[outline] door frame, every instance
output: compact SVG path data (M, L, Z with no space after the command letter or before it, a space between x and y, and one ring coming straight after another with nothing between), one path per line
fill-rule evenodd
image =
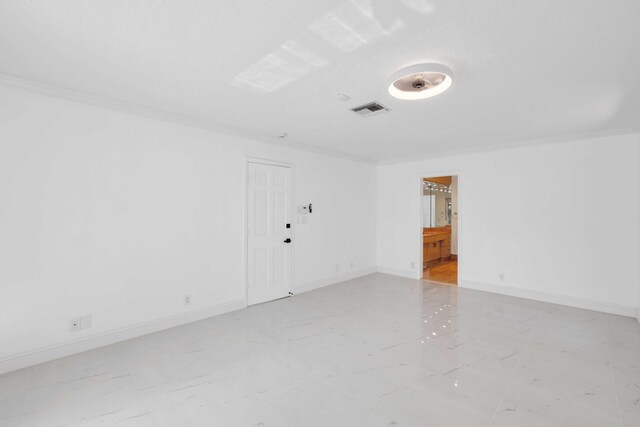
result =
M249 239L248 230L248 221L249 217L248 213L249 199L249 164L259 164L263 165L289 168L291 172L291 210L290 214L291 222L291 236L292 242L290 274L291 274L291 288L288 292L293 296L294 282L294 265L295 253L294 249L296 244L295 233L295 165L292 163L268 159L245 156L244 161L244 199L243 232L244 236L243 243L243 284L245 307L249 307L248 300L248 288L249 284L248 279L249 258L248 254L249 250L248 243Z
M460 262L461 256L461 241L460 237L462 228L462 223L459 215L461 204L460 202L462 193L460 183L462 174L460 171L452 170L444 170L446 171L428 172L421 174L418 184L419 197L419 214L417 227L420 233L417 235L422 236L423 230L422 218L423 218L422 198L423 194L423 180L435 177L448 176L457 176L458 180L457 197L458 226L457 241L458 257L457 286L461 288L461 278L464 264ZM420 237L419 241L418 256L418 270L415 278L422 281L423 273L422 265L423 261L423 239Z

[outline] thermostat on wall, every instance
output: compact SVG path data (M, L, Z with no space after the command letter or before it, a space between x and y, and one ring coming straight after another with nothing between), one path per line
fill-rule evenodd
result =
M298 206L298 214L302 215L306 215L312 213L312 204L310 203L308 204L302 204Z

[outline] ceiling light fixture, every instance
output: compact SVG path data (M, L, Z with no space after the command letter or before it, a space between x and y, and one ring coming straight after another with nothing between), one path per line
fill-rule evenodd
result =
M453 74L449 68L441 64L431 63L423 63L414 65L400 69L391 76L388 90L391 95L397 98L407 100L415 100L428 98L440 94L449 88L452 84Z
M451 193L451 187L446 185L431 182L427 181L423 181L423 188L425 191L429 191Z

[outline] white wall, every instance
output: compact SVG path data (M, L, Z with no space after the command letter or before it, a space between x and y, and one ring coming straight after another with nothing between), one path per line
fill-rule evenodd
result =
M377 194L378 270L417 278L420 272L410 268L412 262L419 266L421 177L427 176L458 175L459 205L459 272L461 286L474 287L492 291L633 315L638 297L639 219L639 152L638 135L631 134L469 155L465 155L382 166L378 168ZM602 200L593 194L606 194L618 204L603 214ZM500 272L505 273L505 281L498 280Z
M637 134L383 166L372 166L52 98L20 90L0 87L0 371L17 367L31 354L52 355L37 352L137 326L186 314L211 313L215 307L240 307L244 302L243 268L244 196L244 164L246 156L290 162L295 165L295 203L312 202L315 208L306 225L295 225L295 292L371 271L377 263L380 270L419 277L419 270L410 271L411 261L419 267L421 177L459 174L460 284L611 311L627 312L640 297L639 245L640 153ZM606 192L619 201L619 208L608 216L588 214L600 211L595 194ZM75 333L68 333L69 317L92 314L93 328ZM182 305L183 295L192 295L192 306ZM484 186L502 188L498 193L486 192ZM498 272L505 272L506 281L498 282ZM557 207L541 212L540 205Z
M45 348L213 307L239 307L244 303L244 203L245 155L295 164L295 203L313 202L314 210L307 225L295 225L294 258L294 291L304 290L375 270L375 166L369 165L135 116L0 86L0 299L0 367L16 368L14 357ZM75 333L68 332L68 319L86 314L93 315L93 328ZM192 305L184 307L183 295L192 295Z

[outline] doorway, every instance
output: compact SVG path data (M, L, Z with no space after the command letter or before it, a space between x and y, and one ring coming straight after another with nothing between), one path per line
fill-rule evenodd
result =
M421 191L422 227L421 231L422 251L422 279L441 284L450 285L458 285L458 177L454 175L423 178Z
M247 304L252 305L289 296L292 291L292 237L292 167L284 165L249 161L247 167Z

